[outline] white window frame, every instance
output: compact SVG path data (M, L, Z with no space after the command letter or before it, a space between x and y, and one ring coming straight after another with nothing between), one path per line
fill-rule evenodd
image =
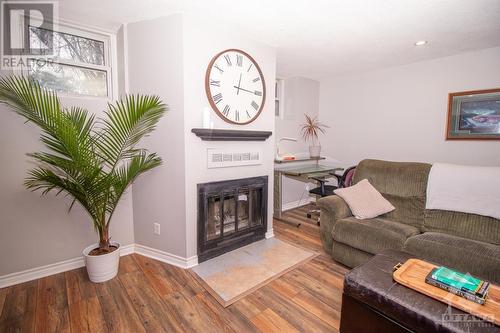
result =
M274 102L278 101L279 103L279 107L278 114L277 116L275 112L275 117L280 119L284 119L285 114L284 116L285 108L284 110L285 94L285 84L284 79L279 78L275 78L275 96Z
M76 24L66 21L60 20L54 24L54 31L74 35L80 37L96 40L104 43L104 65L98 65L75 61L69 61L65 59L58 59L54 62L60 64L91 69L106 72L107 84L107 96L98 96L86 95L68 92L57 92L58 96L63 97L107 100L111 102L118 94L118 87L116 75L117 71L117 49L116 34L108 31L103 30L93 27ZM21 14L19 32L17 35L22 43L24 38L23 32L24 18ZM21 68L14 71L14 73L29 76L29 66L22 66ZM41 19L32 16L29 23L41 23ZM28 60L36 57L25 56L26 61L23 63L27 64Z

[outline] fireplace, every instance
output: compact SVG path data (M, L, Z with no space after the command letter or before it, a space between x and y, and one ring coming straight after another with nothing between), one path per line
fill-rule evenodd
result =
M267 198L268 176L198 184L198 261L201 262L250 243L264 238L267 227Z

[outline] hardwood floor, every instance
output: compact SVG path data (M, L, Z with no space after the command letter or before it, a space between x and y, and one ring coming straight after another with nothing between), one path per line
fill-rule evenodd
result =
M343 276L347 270L323 253L315 220L307 220L305 216L306 208L298 208L285 214L285 218L302 222L300 228L274 219L274 229L276 236L280 239L320 253L317 257L226 308L222 307L192 276L191 272L135 254L122 257L118 277L105 283L94 284L89 281L84 268L66 272L0 290L0 332L184 332L338 332Z

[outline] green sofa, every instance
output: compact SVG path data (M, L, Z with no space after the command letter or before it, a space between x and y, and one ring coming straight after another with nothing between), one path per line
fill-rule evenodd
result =
M363 160L357 167L353 180L354 184L365 178L397 209L374 219L359 220L353 217L351 212L344 200L335 195L317 200L321 213L320 235L325 250L337 261L349 267L355 267L365 262L374 255L386 249L402 250L414 256L470 273L496 283L500 283L500 220L488 217L471 214L447 211L425 209L427 181L431 165L424 163L394 162L375 160Z

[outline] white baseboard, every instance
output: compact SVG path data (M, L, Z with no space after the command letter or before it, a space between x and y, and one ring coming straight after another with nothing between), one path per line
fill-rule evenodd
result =
M135 253L166 263L185 269L190 268L198 264L198 256L193 256L189 258L185 258L166 252L139 244L135 244Z
M120 256L123 256L133 254L135 252L135 248L136 244L130 244L128 245L122 246L120 250Z
M267 239L272 238L275 236L274 233L273 229L270 229L272 230L268 230L265 234L265 238Z
M78 257L80 258L75 258L35 268L13 273L5 275L0 277L0 288L2 288L21 283L33 280L52 275L71 270L84 266L84 261L83 257Z
M282 204L282 211L286 211L289 210L308 204L313 201L314 201L314 198L310 197L312 198L307 198L300 200L290 202Z
M0 276L0 288L4 288L13 285L41 278L48 276L83 267L85 265L83 257L72 258L74 259L65 260L60 262L38 267L22 271ZM131 244L120 247L120 256L122 256L134 253L135 244Z

